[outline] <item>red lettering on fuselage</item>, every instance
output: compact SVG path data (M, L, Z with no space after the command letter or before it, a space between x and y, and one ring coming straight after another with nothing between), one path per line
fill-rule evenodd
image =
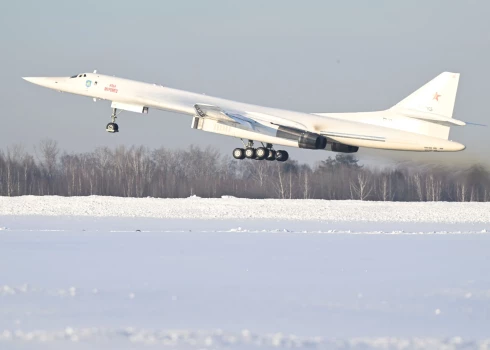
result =
M104 88L104 91L106 91L114 93L118 93L118 90L115 84L110 84L109 86Z

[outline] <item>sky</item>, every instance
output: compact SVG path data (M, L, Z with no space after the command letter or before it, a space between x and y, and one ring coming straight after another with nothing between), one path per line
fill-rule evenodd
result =
M170 1L87 0L83 1L4 1L0 13L0 61L3 68L0 101L2 108L0 135L0 150L15 144L24 144L28 150L44 138L57 140L61 148L70 152L89 151L99 146L144 145L151 147L185 148L190 145L211 146L228 153L242 144L236 139L191 129L189 116L154 110L147 115L125 112L118 117L119 134L109 134L104 130L111 116L110 102L92 100L81 96L62 94L27 83L22 76L67 76L96 69L100 73L149 82L254 104L306 112L350 112L382 110L392 106L443 71L460 72L461 76L454 117L463 121L490 124L488 105L490 73L490 20L490 1L478 1L325 1L251 0L238 2L225 0L193 1L188 0ZM445 154L412 153L361 149L357 155L363 161L381 166L408 161L466 165L476 163L490 165L488 127L461 127L452 129L450 138L468 146L464 152ZM330 152L288 149L292 158L313 163L334 154Z

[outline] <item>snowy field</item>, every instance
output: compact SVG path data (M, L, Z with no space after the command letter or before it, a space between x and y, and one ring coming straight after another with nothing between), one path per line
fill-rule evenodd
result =
M483 203L385 203L284 200L202 199L130 199L95 197L73 198L27 196L16 198L0 198L0 349L248 349L297 348L320 349L490 349L490 205Z
M435 203L417 203L307 200L282 200L272 199L262 200L240 199L232 197L226 197L219 199L203 199L196 197L181 199L127 198L92 196L88 197L25 196L21 197L0 197L0 215L82 216L99 217L116 217L172 219L263 219L298 221L377 222L407 222L456 223L490 223L490 203L478 203L474 202L458 203L439 202Z

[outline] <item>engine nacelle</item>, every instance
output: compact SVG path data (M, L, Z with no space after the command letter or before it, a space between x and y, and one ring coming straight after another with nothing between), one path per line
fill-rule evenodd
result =
M318 134L309 132L305 132L304 134L300 136L298 143L300 148L315 149L325 149L325 148L327 144L327 138Z
M335 143L329 143L327 146L327 150L330 150L334 152L347 153L356 153L359 149L360 148L356 146L352 146L333 142Z
M276 137L297 141L299 148L314 149L324 149L327 145L327 140L324 136L314 133L305 131L298 129L288 127L280 126L277 131Z

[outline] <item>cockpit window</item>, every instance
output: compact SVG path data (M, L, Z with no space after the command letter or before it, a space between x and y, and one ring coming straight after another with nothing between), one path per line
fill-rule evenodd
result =
M86 77L86 74L76 74L78 75L74 75L69 78L76 78L79 77L77 78L82 77Z

